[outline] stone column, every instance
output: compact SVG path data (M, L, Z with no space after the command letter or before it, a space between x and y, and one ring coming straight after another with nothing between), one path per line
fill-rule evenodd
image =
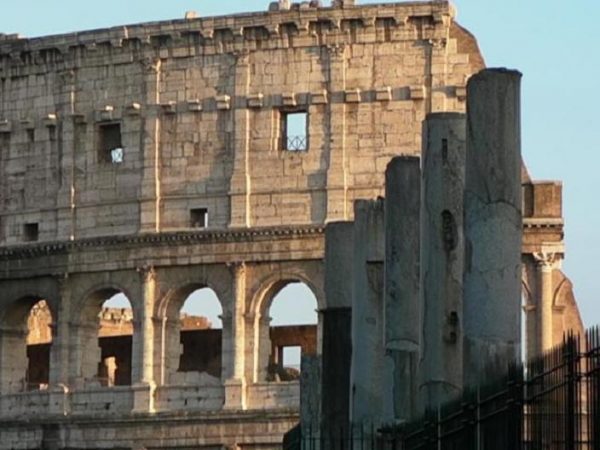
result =
M520 73L503 69L486 69L473 76L469 81L467 89L467 142L464 227L465 241L464 306L464 379L467 387L487 379L486 373L493 377L504 373L509 363L520 358L522 213L520 133Z
M232 357L230 361L232 365L230 373L225 381L225 409L246 409L246 387L245 364L246 341L245 336L246 331L245 322L246 287L247 271L245 262L233 264L234 283L233 296L233 307L232 316L230 321L231 327L231 335Z
M352 354L351 377L351 422L356 424L367 423L378 423L382 418L384 353L383 342L383 263L384 244L383 200L373 201L361 200L355 201L354 250L352 279L354 284L352 302Z
M436 408L460 392L462 385L462 333L460 329L462 320L462 284L464 256L463 215L466 140L466 115L458 113L435 113L427 116L423 129L423 183L421 220L421 314L423 322L419 371L420 408Z
M554 295L553 274L560 261L560 257L557 253L541 251L533 255L537 263L538 287L538 294L536 300L537 309L538 335L536 354L540 355L552 349L554 345L553 332L553 300Z
M335 222L327 224L325 232L325 296L327 300L327 308L321 311L321 315L323 327L322 370L320 392L320 422L322 430L338 430L347 428L349 421L350 397L350 373L352 354L352 291L353 285L348 279L348 275L353 269L353 246L349 244L353 242L353 230L354 224L350 222Z
M395 157L387 166L386 173L385 222L385 271L384 306L385 328L384 340L389 379L385 382L386 394L384 399L386 419L409 419L415 410L416 372L418 357L420 325L419 298L420 220L420 159L416 157Z
M157 285L157 276L153 267L145 267L138 270L141 280L142 306L139 312L141 316L138 320L140 325L139 330L138 345L141 346L141 358L138 369L133 373L134 391L134 412L154 412L154 392L156 387L154 377L154 366L153 362L154 352L154 341L153 314L156 297Z

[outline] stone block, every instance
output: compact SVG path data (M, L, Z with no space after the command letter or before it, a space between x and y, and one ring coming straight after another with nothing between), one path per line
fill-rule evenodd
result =
M217 110L229 110L231 107L231 97L228 95L217 95L215 98L216 106Z
M262 108L264 104L264 95L261 93L256 93L258 94L253 94L248 96L247 100L247 104L248 108L253 108L255 109Z
M361 101L361 90L357 88L355 89L349 89L345 90L344 95L345 102L350 103L360 103Z

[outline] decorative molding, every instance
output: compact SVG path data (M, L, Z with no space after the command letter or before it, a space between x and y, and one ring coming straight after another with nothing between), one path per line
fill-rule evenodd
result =
M223 94L221 95L217 95L215 98L216 106L217 110L229 110L231 107L231 98L229 95Z
M63 255L83 249L93 249L108 247L128 245L132 246L161 245L172 245L202 243L237 242L248 242L256 239L293 237L298 236L316 236L324 234L324 227L318 226L300 226L298 227L274 227L212 231L168 232L153 234L140 234L125 236L109 236L68 241L25 244L17 246L0 247L0 260L30 258L52 255Z
M264 103L264 96L261 92L256 94L252 94L247 97L247 107L250 108L258 109L263 107Z
M187 100L187 110L190 112L201 112L203 109L202 103L200 99L191 99Z
M350 103L360 103L361 101L361 93L360 89L356 88L357 89L351 89L345 90L344 94L345 98L345 102Z
M328 94L326 90L323 90L319 92L314 92L310 94L311 99L311 103L316 105L327 104L328 102Z
M375 99L378 101L391 101L392 99L392 91L390 86L384 86L386 87L377 88L375 91Z
M422 86L411 86L409 87L410 91L410 98L413 100L423 100L426 96L425 91L425 87L421 85Z

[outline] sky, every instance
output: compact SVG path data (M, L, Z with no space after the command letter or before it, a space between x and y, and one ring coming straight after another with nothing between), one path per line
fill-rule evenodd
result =
M600 28L597 23L600 13L600 3L596 0L576 0L569 2L554 0L454 0L458 13L457 20L476 36L488 67L500 66L518 69L524 74L522 88L522 138L524 158L533 178L541 180L562 180L564 185L564 214L566 222L566 258L562 268L573 281L582 316L586 325L600 324L600 277L596 272L599 267L600 240L597 235L600 230L600 188L598 170L600 163L600 126L596 121L596 110L600 102ZM239 12L266 11L268 0L169 0L105 0L98 2L75 0L25 0L17 1L1 0L0 32L22 34L28 37L150 21L183 18L186 11L197 11L200 16L221 15ZM381 2L358 0L360 4Z

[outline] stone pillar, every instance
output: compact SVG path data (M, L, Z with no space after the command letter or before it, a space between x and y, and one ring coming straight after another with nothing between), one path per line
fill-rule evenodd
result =
M540 355L552 349L554 345L553 332L553 309L554 293L553 274L560 261L560 257L558 253L542 251L533 255L537 263L538 287L538 293L536 301L538 315L537 320L538 325L537 329L538 333L536 355Z
M328 135L324 137L326 147L325 151L329 156L327 175L327 202L326 221L347 220L350 216L348 197L348 166L347 162L346 125L348 105L343 99L344 92L346 88L347 46L342 45L327 47L328 81L327 92L342 96L338 98L328 98L323 126L327 129Z
M157 286L156 273L153 267L145 267L139 270L141 281L142 303L142 307L138 313L142 315L138 320L140 325L139 327L138 348L141 347L141 356L138 369L133 373L134 391L134 412L154 412L154 394L155 388L153 356L154 358L154 343L153 312L155 303Z
M419 373L419 407L424 408L436 408L462 391L462 311L464 248L463 220L466 138L466 115L458 113L435 113L427 116L423 129L423 155L421 229L421 316L423 321Z
M327 224L325 232L325 296L327 300L327 308L321 311L323 330L321 392L320 426L324 430L338 430L347 428L349 421L350 399L350 376L352 353L352 299L353 283L349 282L348 275L353 271L353 246L348 244L353 242L354 226L353 222L336 222Z
M52 344L50 350L50 361L49 382L50 400L49 405L50 413L63 415L68 413L69 355L70 335L69 314L72 306L71 295L71 291L68 274L63 274L58 281L60 298L58 302L58 313L56 317L53 317L52 340Z
M241 107L232 106L233 111L221 111L217 113L227 116L228 125L233 131L233 139L227 144L234 156L233 167L233 172L230 183L230 197L231 201L230 212L230 227L252 227L251 194L252 188L250 168L251 153L250 148L250 133L252 129L252 117L254 113L244 105ZM246 52L241 52L236 55L233 84L235 91L230 94L233 101L247 97L250 93L249 88L251 84L252 73L250 69L250 54Z
M3 324L0 328L0 394L12 394L22 392L26 390L26 375L28 363L26 351L26 345L27 331L26 326Z
M486 69L473 76L467 84L467 141L464 227L465 243L464 304L464 380L466 386L474 385L486 379L486 374L497 376L505 372L509 363L520 358L522 213L520 131L520 73L503 69Z
M409 419L415 410L416 372L418 357L420 325L419 298L420 220L420 161L418 157L395 157L389 164L386 170L385 225L385 257L384 306L385 328L384 340L389 379L385 382L386 392L384 399L386 419Z
M233 303L234 305L231 320L231 335L232 357L230 361L232 365L230 374L226 374L225 387L225 409L246 409L246 387L245 364L246 341L245 336L245 303L247 271L245 262L233 264L234 284L233 295L234 299Z
M383 341L383 262L384 244L383 201L380 199L375 201L357 200L354 207L355 222L354 229L354 250L352 279L354 284L352 302L352 354L351 377L351 406L350 417L352 424L377 423L382 419L384 354Z
M302 429L310 433L309 435L314 435L318 429L321 398L321 357L317 355L305 355L301 357L300 384L300 421Z

